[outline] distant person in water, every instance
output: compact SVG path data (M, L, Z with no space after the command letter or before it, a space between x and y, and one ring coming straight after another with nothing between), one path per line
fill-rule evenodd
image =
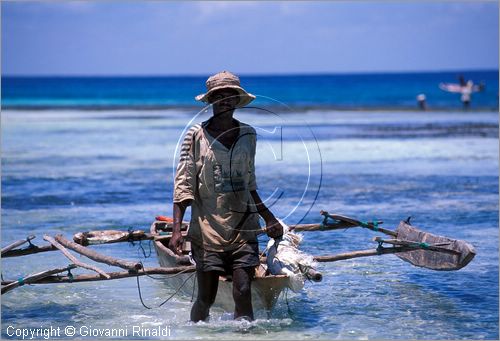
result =
M174 218L173 232L168 248L180 255L183 242L181 231L181 224L187 207L192 206L191 218L187 239L191 241L193 258L196 264L196 269L198 294L191 311L191 320L195 322L208 319L210 309L216 298L220 276L232 277L233 289L233 297L235 305L234 318L254 319L251 295L251 282L255 272L255 267L260 265L257 234L260 230L259 215L265 220L267 234L274 239L283 234L283 227L258 196L255 172L256 132L254 128L233 118L235 109L246 105L256 98L243 89L237 76L227 71L223 71L212 76L206 82L207 92L196 97L197 100L212 104L213 116L206 121L191 127L185 136L182 145L174 183L173 214Z
M418 95L417 96L417 102L420 109L421 110L425 111L427 108L426 99L426 95L422 93Z
M459 75L458 80L459 78L459 84L447 83L440 83L439 86L442 90L453 93L460 93L461 97L460 97L464 110L470 109L472 93L476 92L480 92L484 90L485 86L482 82L478 85L475 85L472 80L465 81L464 75Z
M466 82L465 79L463 75L459 75L459 83L461 87L462 87L466 86Z
M483 82L482 81L479 85L475 85L472 80L468 80L466 83L463 74L459 76L461 99L462 103L465 110L469 109L471 102L471 97L472 93L477 92L481 92L483 91L485 87Z
M463 106L463 107L466 111L470 107L471 95L473 91L474 84L470 79L465 85L461 87L461 99Z

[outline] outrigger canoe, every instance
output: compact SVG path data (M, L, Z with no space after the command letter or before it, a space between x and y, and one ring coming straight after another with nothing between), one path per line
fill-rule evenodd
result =
M323 278L314 268L317 262L332 262L355 258L392 254L415 266L442 271L459 270L471 262L476 253L474 247L465 241L440 236L419 230L407 220L401 221L395 231L381 227L382 221L363 222L344 216L321 211L324 220L318 224L304 224L288 226L283 237L276 240L270 240L267 249L267 258L261 254L261 264L256 267L256 276L252 283L252 297L254 309L272 309L282 292L288 288L295 291L300 290L303 286L304 279L319 281ZM140 230L119 231L115 230L104 230L80 232L73 236L73 241L68 240L61 234L51 237L45 234L44 239L51 244L40 247L32 244L33 236L29 236L24 240L20 240L2 248L2 257L14 257L59 250L74 263L68 266L55 268L25 276L16 280L2 280L2 295L24 284L74 283L136 277L139 286L139 276L152 275L163 275L166 283L178 292L192 298L196 293L195 269L189 258L190 245L187 241L183 247L183 254L179 256L175 254L167 247L172 233L172 218L158 217L150 227L150 233ZM378 236L372 240L379 245L375 248L330 255L314 256L308 255L297 248L301 240L292 232L345 229L360 227L390 236L388 240ZM152 240L161 267L148 268L143 267L142 263L119 259L99 253L87 246L103 245L112 243ZM215 303L229 312L234 310L231 278L227 276L220 276L218 292ZM97 262L125 269L121 272L105 272L92 264L87 264L71 255L69 249ZM288 247L295 247L297 257L289 257L298 267L289 266L282 251L289 251ZM74 275L69 271L76 266L98 272ZM189 223L182 223L181 232L185 234ZM26 243L30 245L26 248L18 248ZM285 267L274 267L285 262ZM311 262L304 262L307 257ZM274 250L268 247L273 244ZM62 274L67 271L67 276Z
M355 251L342 254L314 257L315 262L330 262L360 257L364 257L388 254L394 254L401 259L415 266L444 271L457 270L467 265L474 257L476 253L474 247L465 241L448 238L421 231L410 224L409 219L400 223L395 231L380 227L381 221L363 222L341 215L329 214L325 211L320 211L324 218L322 224L310 224L296 225L289 227L295 231L334 230L356 227L362 227L391 236L391 240L376 237L372 240L378 244L377 249ZM281 292L286 289L294 289L289 276L269 273L265 257L261 257L261 263L256 269L256 276L252 283L252 300L254 309L262 309L270 310L275 304ZM182 257L175 254L168 248L172 226L172 219L164 217L160 220L156 220L151 226L151 235L160 236L155 238L154 245L160 266L168 268L190 264L189 254L190 248L189 241L184 244ZM215 304L220 306L229 311L234 309L231 278L221 276L219 280L219 287ZM181 274L166 281L170 285L191 298L195 295L195 277L191 274ZM313 269L304 272L305 277L314 281L321 281L322 275ZM184 223L182 227L183 231L187 230L188 224Z
M255 310L261 309L270 310L275 304L282 291L290 285L288 275L266 275L266 271L265 262L256 268L256 274L252 284L252 303ZM154 242L154 247L158 257L158 261L161 267L177 267L181 265L187 265L191 264L189 258L190 246L189 242L185 242L182 256L174 254L168 247L171 235L167 231L171 231L171 223L157 220L151 226L150 234L157 235L161 235L167 233L163 238L157 238ZM215 305L219 306L228 311L234 311L234 305L232 295L232 283L230 277L220 276L218 290L216 298ZM189 297L196 295L196 277L190 272L185 274L180 274L166 280L169 286L177 289L181 289L178 291Z

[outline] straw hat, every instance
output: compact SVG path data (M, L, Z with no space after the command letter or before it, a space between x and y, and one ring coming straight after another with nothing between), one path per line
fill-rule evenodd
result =
M206 82L207 92L199 95L194 98L198 101L202 101L208 103L209 96L214 92L221 89L232 89L237 91L239 95L240 101L237 105L237 107L242 107L248 104L256 98L255 96L247 92L241 87L239 77L228 71L222 71L208 78Z

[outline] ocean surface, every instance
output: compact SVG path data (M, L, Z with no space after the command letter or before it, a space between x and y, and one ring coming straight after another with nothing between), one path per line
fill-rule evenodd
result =
M262 108L237 110L235 117L256 127L258 134L256 169L259 193L272 207L273 212L288 224L321 222L320 209L365 220L380 219L384 227L394 229L400 221L412 216L412 225L429 232L468 241L476 247L477 255L468 266L458 271L443 272L414 267L391 255L319 264L318 270L324 274L322 283L307 283L301 292L283 294L273 312L256 311L256 322L232 321L232 313L213 307L209 323L189 323L191 297L175 296L162 307L157 307L176 290L157 279L141 277L140 286L144 303L155 308L148 310L141 305L136 278L107 281L53 285L24 285L2 296L1 308L2 338L20 339L12 334L13 328L51 328L73 326L77 329L128 328L131 339L132 326L170 328L170 338L191 339L499 339L498 181L499 149L498 112L453 110L424 112L403 110L349 111L316 108L305 110L275 105L270 112ZM210 112L174 108L159 110L4 110L1 117L2 167L1 245L36 234L35 244L44 246L43 235L62 233L69 239L76 232L100 229L148 229L157 214L171 215L173 168L178 157L177 144L187 126L209 118ZM377 233L359 228L339 231L305 232L301 249L313 255L324 255L377 247L371 240ZM58 251L1 260L3 279L12 279L70 263ZM157 257L149 242L95 246L96 250L120 258L143 261L146 266L157 266ZM449 107L460 101L449 94L440 94ZM14 105L16 90L10 89L5 95L8 104ZM48 98L51 90L40 88L40 98ZM376 94L367 94L366 102L375 105ZM94 101L93 92L78 99ZM192 86L187 83L178 90L183 93ZM69 87L67 99L76 101ZM411 107L415 90L406 102ZM38 101L35 95L21 102ZM485 99L482 103L487 106L496 101ZM406 103L399 93L397 103ZM266 239L263 235L260 248L264 248ZM388 92L373 88L378 95ZM163 82L158 80L160 97ZM479 94L472 103L481 103ZM74 274L88 272L77 269Z
M413 109L417 107L417 95L426 94L428 108L436 110L461 109L460 94L446 92L439 89L439 83L458 83L459 76L485 86L484 91L472 94L471 110L498 110L499 79L497 70L491 71L480 71L413 73L342 74L242 76L242 84L259 98L252 105L271 105L276 100L292 107L315 107L342 109ZM50 108L54 107L99 109L114 108L142 108L189 107L198 106L193 96L205 92L205 76L178 77L2 77L2 108Z

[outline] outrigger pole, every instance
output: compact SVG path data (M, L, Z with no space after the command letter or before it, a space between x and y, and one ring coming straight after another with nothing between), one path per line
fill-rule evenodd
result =
M170 220L166 221L160 220L156 220L164 223L163 233L157 234L146 233L144 230L131 230L127 231L111 230L100 230L76 233L73 238L74 242L82 246L107 244L125 242L133 242L140 241L169 239L172 231L172 224ZM12 244L2 249L2 257L4 258L21 256L50 251L55 251L59 249L52 245L36 246L30 242L29 247L22 249L12 249L29 241L23 239ZM333 223L300 224L290 225L291 230L298 232L308 232L316 231L339 230L362 225L356 225L351 222L339 220ZM180 231L186 231L189 225L188 221L183 223ZM368 222L369 225L379 225L383 223L381 220L374 222ZM31 240L36 236L27 237ZM262 234L266 231L262 228Z
M475 257L476 252L473 246L465 241L450 238L436 235L419 230L410 224L410 217L405 221L401 221L396 230L385 229L378 226L381 222L362 222L358 220L341 215L331 214L325 211L319 211L324 217L323 226L334 226L341 223L350 224L347 228L354 227L362 227L376 232L380 232L395 238L385 240L379 237L372 239L379 244L376 250L366 250L325 257L323 261L334 261L359 257L363 257L386 254L394 254L401 259L417 266L435 270L447 271L460 269L467 265ZM392 247L384 247L383 244L388 244ZM334 221L329 224L329 219Z
M102 254L90 249L86 245L94 245L145 240L168 240L171 236L172 223L171 219L157 219L157 223L163 223L160 234L149 234L141 230L129 231L104 230L100 231L93 231L75 234L73 242L57 234L55 238L45 235L44 239L51 244L40 247L34 245L30 242L36 236L30 236L24 240L17 241L2 249L2 257L14 257L56 250L60 250L68 258L74 262L70 266L45 271L14 280L2 281L2 294L24 284L41 284L83 282L125 278L154 274L172 275L196 271L194 266L181 266L169 268L158 267L148 268L143 268L142 263L122 260ZM432 234L418 230L410 224L409 219L401 222L395 231L379 227L382 221L362 222L355 219L340 215L330 214L325 211L320 211L324 218L321 224L302 224L290 226L292 231L322 231L361 227L394 237L390 239L383 239L377 236L372 240L378 244L377 249L361 250L331 255L315 256L314 260L318 262L332 262L362 257L376 256L388 254L394 254L401 259L414 265L435 270L457 270L467 265L475 257L475 251L472 245L466 242ZM123 268L128 271L114 272L106 272L77 260L66 248L70 249L95 261L106 264ZM72 275L70 270L78 266L96 271L97 274ZM22 249L14 249L28 242L28 248ZM182 230L187 231L188 223L183 223ZM67 271L65 276L55 275Z
M24 284L48 284L67 283L86 282L108 280L97 274L89 274L73 275L70 273L66 275L54 275L52 274L65 272L69 268L64 268L60 269L56 269L57 272L52 271L51 273L36 280L37 281L30 280L31 275L24 278ZM159 267L146 267L134 273L129 271L109 272L105 273L109 276L109 279L118 279L141 276L148 275L174 275L182 273L188 273L195 272L196 270L195 266L182 266L178 267L173 267L169 268ZM12 280L8 280L6 281L2 281L2 286L19 282ZM77 265L71 264L71 269L75 268ZM2 295L4 292L4 287L2 287Z

